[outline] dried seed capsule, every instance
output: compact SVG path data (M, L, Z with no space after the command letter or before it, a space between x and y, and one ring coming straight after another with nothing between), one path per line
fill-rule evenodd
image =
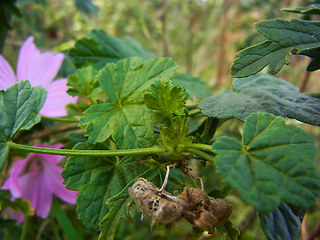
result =
M141 210L146 213L152 217L153 223L163 223L167 224L180 219L182 217L184 208L183 206L184 202L178 198L174 197L169 193L165 191L161 191L154 185L150 182L143 178L139 178L128 191L130 196Z
M231 215L232 211L232 206L227 201L220 199L215 199L209 196L203 191L199 189L195 188L185 188L180 197L186 204L184 210L184 216L188 221L194 225L194 230L199 232L208 231L213 234L215 226L223 225L228 219Z

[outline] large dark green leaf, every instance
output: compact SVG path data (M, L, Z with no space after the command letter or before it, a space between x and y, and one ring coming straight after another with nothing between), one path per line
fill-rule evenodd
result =
M226 119L234 117L244 121L246 117L255 112L265 112L284 117L292 118L307 123L320 126L320 99L308 96L299 92L299 89L284 80L274 77L271 75L261 73L256 75L245 78L235 79L233 83L234 87L234 91L227 91L218 95L207 98L199 104L203 114L210 117L222 118Z
M0 170L4 166L9 150L8 146L6 142L12 139L19 132L24 130L28 130L40 121L40 115L38 114L45 100L46 96L46 92L43 88L39 87L32 88L28 81L20 81L5 90L0 90L0 159Z
M102 30L98 30L94 29L87 35L83 38L77 41L74 48L70 50L69 55L72 60L76 65L78 67L80 67L91 64L96 68L102 68L107 64L116 62L124 58L133 57L140 57L145 61L155 56L146 50L138 43L131 40L122 40L111 35Z
M119 159L115 157L106 158L84 157L69 157L62 173L63 178L67 188L73 190L80 191L77 198L77 213L79 218L83 220L84 225L91 228L97 228L99 223L109 211L108 207L105 203L108 199L119 193L127 184L146 170L146 167L133 157L124 157L119 160ZM97 150L106 148L106 144L99 144L93 145L86 143L78 143L74 149L93 149Z
M281 200L293 205L305 208L312 206L320 193L320 175L315 166L314 159L317 150L313 144L312 136L297 127L289 125L285 125L284 119L271 114L261 113L253 113L246 119L243 130L242 144L233 138L225 137L218 137L216 142L213 145L213 150L217 155L215 160L217 171L226 183L237 189L244 200L253 205L262 213L272 211L279 205Z
M76 0L75 4L78 9L83 12L89 14L89 13L93 13L96 14L99 10L99 8L95 5L93 4L91 0Z
M234 77L244 77L255 74L262 70L264 68L269 65L269 71L273 74L277 73L287 62L286 57L291 53L296 54L305 50L320 47L320 23L311 21L295 20L288 21L279 19L275 20L268 20L260 22L256 25L256 29L268 39L263 42L245 49L239 52L231 68L231 75Z
M301 222L299 217L295 215L295 214L287 204L282 201L279 206L273 212L266 214L259 215L260 222L263 229L266 234L270 240L284 240L282 239L291 240L299 240L301 229Z
M94 143L103 141L112 136L120 148L135 148L151 146L154 142L154 134L151 125L153 113L143 102L144 92L149 89L150 85L157 80L166 80L171 78L176 72L176 67L175 63L168 59L160 59L154 58L144 63L138 58L123 59L115 64L108 64L101 72L98 78L101 84L102 88L110 98L108 102L102 104L94 105L85 111L85 116L80 119L80 125L87 125L86 129L86 133L89 137L89 142Z

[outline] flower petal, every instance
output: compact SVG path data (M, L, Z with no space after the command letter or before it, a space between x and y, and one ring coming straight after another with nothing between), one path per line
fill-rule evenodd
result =
M44 116L53 117L60 117L65 116L67 115L67 111L65 108L66 105L70 103L76 103L78 98L77 97L73 97L67 94L66 92L69 87L67 85L67 79L60 79L51 83L46 87L47 93L47 97L45 102L44 105L40 111L40 114Z
M46 178L46 181L49 185L52 192L61 199L66 202L71 204L75 204L76 202L76 197L78 193L77 191L72 191L65 188L65 185L62 184L63 180L62 175L61 177L62 168L58 167L59 166L54 166L47 164L44 165L44 170Z
M0 55L0 89L4 90L5 89L15 83L16 79L14 72L11 67L5 59Z
M34 38L31 36L27 38L27 39L22 46L19 53L17 68L17 76L18 80L29 80L32 86L37 86L39 85L45 88L54 78L57 74L64 58L64 56L62 53L58 53L55 55L49 52L41 53L37 48L34 43Z
M35 155L33 154L32 154L26 158L26 159L15 162L11 170L9 178L7 179L2 188L3 189L10 189L11 194L14 198L18 198L22 197L23 193L23 190L21 186L19 181L19 177L23 175L23 172L32 155Z

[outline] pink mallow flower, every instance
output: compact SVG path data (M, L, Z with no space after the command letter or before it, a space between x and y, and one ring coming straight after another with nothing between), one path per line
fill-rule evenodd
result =
M15 76L14 72L6 60L0 55L0 89L5 89L18 81L25 80L29 80L31 86L42 86L47 92L47 97L43 107L40 111L40 115L51 117L60 117L68 115L65 106L69 103L76 103L78 97L72 97L65 92L68 90L66 78L53 81L59 70L65 55L61 53L53 54L49 52L40 53L40 51L34 44L34 38L30 35L23 44L20 50L17 65L17 73Z
M42 218L46 218L50 211L52 203L52 198L54 194L64 201L71 204L75 204L78 191L67 190L62 183L63 179L61 175L62 168L56 165L59 162L65 157L61 156L31 153L28 157L23 160L20 160L15 163L11 170L10 176L3 185L2 189L9 189L13 198L21 198L28 199L31 203L32 208L34 208L36 215ZM18 220L19 223L23 221L24 217L23 213L12 213L11 217ZM63 146L63 144L58 143L53 145L34 145L40 147L55 148L59 148Z

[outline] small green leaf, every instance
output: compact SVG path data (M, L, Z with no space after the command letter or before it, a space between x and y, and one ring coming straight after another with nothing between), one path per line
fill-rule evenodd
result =
M320 47L320 23L311 21L295 20L288 21L279 19L276 20L268 20L260 22L256 25L256 29L268 39L263 42L247 48L238 52L237 57L233 63L231 69L231 73L232 77L244 77L258 73L260 71L268 65L270 66L270 72L275 75L287 62L286 58L291 52L296 54L305 50Z
M43 88L39 87L32 88L28 81L20 81L5 90L0 90L0 159L0 171L4 165L8 155L9 150L8 146L6 142L14 138L19 132L24 130L28 130L40 121L40 115L38 114L45 100L46 96L46 92Z
M295 215L288 205L283 202L281 202L279 206L273 212L266 214L259 215L260 222L263 229L265 233L268 237L268 239L273 240L280 240L284 239L291 240L298 240L300 236L301 230L301 222L298 216Z
M140 57L145 61L155 56L146 50L140 45L132 40L123 40L116 38L102 30L98 30L94 29L90 33L80 40L76 41L74 48L70 50L69 55L70 57L77 67L82 67L90 64L99 69L103 67L107 64L116 62L124 58L135 57Z
M271 113L278 116L286 117L296 119L300 121L314 125L320 126L320 99L308 96L299 92L299 89L289 83L288 82L270 75L261 73L256 75L245 78L235 79L233 83L234 87L234 91L227 91L218 95L204 99L199 105L203 114L210 117L226 119L234 117L244 121L251 113L258 112L262 112Z
M176 115L186 115L186 101L188 97L186 93L182 87L174 85L171 81L167 80L165 81L156 81L151 87L150 91L144 94L144 101L148 107L148 108L153 110L164 116L169 117Z
M216 142L213 145L213 151L217 154L216 161L217 172L222 175L223 180L228 184L237 189L244 200L253 205L261 212L267 212L272 211L279 205L281 200L293 205L305 208L312 206L320 193L320 175L315 166L314 159L316 152L312 137L307 133L297 127L289 125L285 125L284 119L271 114L261 113L253 113L246 119L243 130L242 144L233 138L225 137L218 137Z
M307 69L306 70L310 72L312 71L316 71L316 70L320 69L320 48L317 48L313 49L308 49L303 51L298 54L300 55L304 55L309 57L313 59L312 60L307 67Z
M118 193L132 180L145 171L146 167L133 157L124 157L119 160L115 157L106 158L84 157L69 157L66 165L62 173L63 178L67 188L73 190L80 191L77 197L77 212L79 219L82 219L85 226L92 228L97 228L99 223L108 212L109 210L105 203L109 198ZM90 149L92 150L107 149L106 144L99 144L93 145L86 143L78 143L74 149Z
M9 190L6 190L0 189L0 208L1 212L3 211L8 207L9 207L16 212L21 212L25 215L30 216L34 215L34 209L31 207L30 202L30 201L25 199L19 198L12 200L11 199L12 196L11 195Z
M176 72L176 67L175 63L168 59L152 59L144 63L138 58L131 58L120 61L116 64L108 64L100 73L98 77L101 84L102 88L110 98L108 102L101 104L94 105L85 111L85 116L80 119L80 125L87 125L86 130L86 134L89 138L90 143L102 142L112 136L120 148L135 148L151 146L154 142L154 134L151 125L153 114L151 110L143 103L144 92L157 80L166 80L171 78Z
M174 77L171 81L175 84L179 85L184 87L186 91L190 96L192 98L204 98L210 96L210 92L206 84L199 79L201 78L193 77L192 75L188 74L178 74L178 75Z
M69 95L74 96L85 96L90 99L97 97L102 91L100 84L97 78L97 76L98 72L96 70L92 69L92 66L88 66L77 70L77 71L75 75L70 75L68 78L68 83L67 85L71 87L67 91Z

